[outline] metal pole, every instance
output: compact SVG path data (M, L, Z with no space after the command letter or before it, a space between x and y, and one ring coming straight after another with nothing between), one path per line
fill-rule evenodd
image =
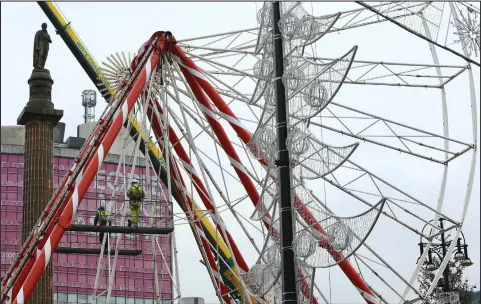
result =
M443 290L444 292L448 292L449 290L449 261L443 273L444 278L443 285ZM445 238L445 234L443 231L441 234L441 244L443 255L443 260L446 256L447 252ZM445 230L444 229L443 220L445 219L441 218L440 217L439 222L441 231Z
M291 189L290 166L289 153L287 149L286 141L288 133L287 126L287 110L285 88L282 81L282 76L284 72L283 61L283 49L282 38L279 27L279 21L281 16L280 3L277 1L273 3L273 23L275 79L277 106L276 108L278 157L276 164L278 168L279 191L280 201L280 216L281 254L282 272L281 276L282 290L282 303L297 304L296 276L294 260L294 253L292 249L293 233L293 217L292 212Z

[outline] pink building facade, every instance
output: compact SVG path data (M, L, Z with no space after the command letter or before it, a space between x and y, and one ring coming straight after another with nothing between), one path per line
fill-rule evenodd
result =
M151 235L138 235L120 234L120 249L139 250L143 252L135 256L118 256L115 279L112 289L111 303L133 304L142 303L153 303L155 287L152 247L156 248L156 264L158 271L158 282L163 303L171 303L172 296L171 265L172 261L170 235L159 235L158 241ZM0 249L1 253L0 270L2 277L21 248L22 240L22 208L24 161L23 153L2 153L1 158ZM56 253L53 258L55 303L90 303L96 277L99 259L99 255L73 254L64 254ZM123 211L121 207L125 202L125 193L123 176L130 176L132 166L121 166L121 173L117 173L119 167L115 162L115 157L108 156L79 207L75 223L81 225L93 225L97 207L111 205L112 226L120 225L120 221ZM172 206L167 203L165 186L158 181L154 171L148 170L143 166L134 166L134 175L146 192L139 221L141 227L169 227L172 223ZM62 239L60 247L81 248L100 248L98 234L89 232L67 232ZM54 156L54 189L60 183L74 161L73 157ZM107 268L99 276L98 293L105 291L108 285ZM105 296L99 296L95 303L105 303ZM110 234L110 242L114 241L118 236ZM162 255L158 252L162 249Z

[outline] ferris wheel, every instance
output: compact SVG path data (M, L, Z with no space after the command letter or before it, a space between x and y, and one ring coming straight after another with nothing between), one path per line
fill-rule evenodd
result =
M146 198L145 227L173 226L173 235L178 227L188 225L192 232L191 242L197 246L220 303L283 303L283 251L292 252L298 303L332 303L332 293L360 294L353 301L372 303L404 303L429 296L441 277L448 259L443 260L427 293L420 292L416 279L427 258L432 241L442 233L450 231L454 240L460 236L470 199L476 165L477 117L473 70L479 70L479 9L469 3L400 2L358 3L349 10L317 16L307 3L283 2L280 6L279 23L275 23L273 3L258 4L257 27L248 29L185 39L169 32L157 32L134 54L118 52L104 60L98 74L108 104L94 132L81 153L84 163L71 170L73 178L65 180L79 189L89 186L122 125L128 131L122 133L125 153L120 159L113 183L128 187L135 171L121 173L124 166L142 163L156 178L142 181L147 190L159 186L167 188L159 196ZM116 283L117 263L125 235L118 233L104 238L91 295L92 303L100 295L106 295L108 304ZM359 58L364 44L351 45L360 29L385 27L413 43L402 50L380 43L376 61ZM145 240L151 243L155 300L161 301L161 282L168 276L178 299L183 295L175 247L179 237L173 237L174 266L165 273L161 270L164 253L157 234ZM106 207L123 226L130 212L123 194L113 193ZM293 221L291 246L283 247L282 232L289 217ZM52 198L60 209L76 203L67 193ZM427 239L427 246L416 264L415 245L419 237ZM279 94L284 95L286 120L279 124ZM57 233L51 215L43 218L50 232ZM20 286L35 286L35 275L29 275ZM289 189L282 186L279 171L287 172ZM154 203L158 198L178 205L165 208ZM49 263L45 253L36 257L35 263ZM286 144L279 149L278 134L283 132ZM340 51L331 45L341 42L348 47ZM466 186L460 189L453 179L462 179ZM69 222L76 211L71 212L62 214ZM281 202L290 195L290 209ZM447 251L452 253L457 247L453 241ZM279 155L287 150L288 162ZM445 223L441 228L436 224L440 219ZM323 51L336 53L330 58Z

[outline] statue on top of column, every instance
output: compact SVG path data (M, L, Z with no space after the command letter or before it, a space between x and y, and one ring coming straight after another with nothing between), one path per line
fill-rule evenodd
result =
M33 65L34 69L44 69L49 50L49 45L52 41L47 31L47 24L42 22L42 29L38 31L35 36L34 44Z

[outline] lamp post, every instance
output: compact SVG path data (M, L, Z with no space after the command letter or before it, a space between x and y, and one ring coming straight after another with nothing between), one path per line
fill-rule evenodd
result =
M276 107L278 158L276 162L278 170L280 205L281 264L282 264L281 276L282 290L282 303L289 304L294 304L298 303L297 294L295 262L294 253L292 249L292 244L294 235L293 224L291 187L290 164L289 152L286 141L288 136L288 106L286 98L286 91L282 79L284 72L284 55L282 38L279 26L279 22L281 18L281 6L279 0L272 3L274 50L274 64Z
M451 244L455 240L449 239L444 230L444 223L445 219L441 218L439 220L438 226L441 232L439 236L435 240L439 239L440 243L432 242L431 247L428 251L428 257L426 262L425 260L425 266L428 271L434 271L439 267L435 263L434 265L432 255L433 253L437 255L441 261L446 257L447 253L447 249ZM467 245L465 241L464 235L461 230L461 236L456 241L457 245L457 249L453 255L453 259L460 262L462 266L467 267L473 265L473 263L470 259L468 255ZM448 263L443 273L443 278L442 282L443 292L449 292L449 273L450 275L449 267L449 263ZM427 244L427 242L423 242L421 235L419 244L420 248L420 254L422 255ZM427 223L423 228L423 232L427 225Z

